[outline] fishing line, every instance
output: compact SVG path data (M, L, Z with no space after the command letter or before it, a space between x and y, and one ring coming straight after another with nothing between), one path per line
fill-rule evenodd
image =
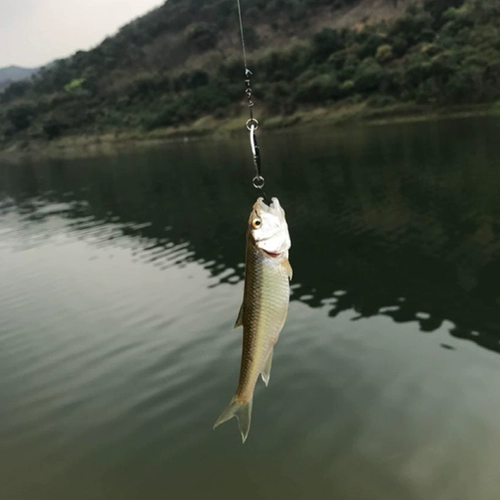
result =
M245 74L246 74L248 70L247 65L246 52L245 48L244 33L243 27L242 14L240 0L237 0L238 11L239 19L240 31L242 47L243 55L245 70Z
M257 189L260 190L266 203L270 205L270 201L264 190L265 179L261 174L261 162L260 149L257 141L256 132L259 126L259 122L254 118L253 113L254 102L252 98L251 77L253 74L248 67L247 61L241 5L240 0L237 0L239 23L243 56L245 75L245 93L248 105L250 118L246 123L246 127L250 135L250 144L256 174L252 181L253 186Z

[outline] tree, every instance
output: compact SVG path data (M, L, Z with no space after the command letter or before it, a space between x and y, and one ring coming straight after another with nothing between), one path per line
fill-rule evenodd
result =
M0 95L0 102L9 102L22 97L26 95L32 86L31 81L27 80L21 80L23 81L12 82Z
M317 76L303 85L301 85L297 93L296 98L299 102L316 103L321 103L332 99L336 99L342 96L341 86L337 79L332 74L323 74Z
M353 82L354 80L355 87L358 92L365 93L378 90L383 80L385 72L383 68L379 65L375 59L372 58L368 58L361 62L354 75Z
M339 50L343 47L340 33L336 30L325 28L313 36L313 56L316 61L319 62L326 60L331 54Z
M216 29L206 23L199 23L190 27L187 34L187 39L189 43L193 45L198 51L203 52L215 47L217 43L218 38Z
M33 102L25 100L20 100L11 105L6 112L6 119L10 122L12 126L15 131L21 131L27 129L30 125L35 115L36 111L36 106Z
M381 44L377 49L376 53L375 58L379 63L383 63L389 61L393 56L392 50L392 46L388 44Z

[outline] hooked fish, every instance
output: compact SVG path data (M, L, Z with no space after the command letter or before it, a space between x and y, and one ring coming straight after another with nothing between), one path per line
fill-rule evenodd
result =
M244 294L243 301L234 328L243 326L243 343L239 382L236 392L229 405L222 413L214 424L214 428L236 416L244 444L250 430L253 394L259 374L267 387L269 381L274 347L285 322L288 310L292 269L288 260L288 253L291 243L284 211L277 198L273 198L269 207L260 196L254 204L248 221Z

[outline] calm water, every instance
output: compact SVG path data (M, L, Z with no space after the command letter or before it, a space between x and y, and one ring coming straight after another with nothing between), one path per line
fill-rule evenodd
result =
M270 386L257 385L250 439L242 447L235 420L212 431L213 422L231 398L237 382L241 337L231 329L241 301L246 221L256 194L250 186L252 171L246 136L233 141L188 143L150 151L103 158L30 162L0 166L0 500L90 500L185 499L498 500L500 493L500 120L458 121L260 136L269 194L279 197L287 212L292 241L293 288L289 317L276 349Z

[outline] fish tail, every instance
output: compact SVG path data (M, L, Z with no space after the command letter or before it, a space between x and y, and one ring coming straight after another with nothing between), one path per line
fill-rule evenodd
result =
M250 430L252 406L253 399L251 399L247 402L241 402L233 398L229 405L221 414L215 423L213 429L214 428L236 416L243 443L246 441Z

